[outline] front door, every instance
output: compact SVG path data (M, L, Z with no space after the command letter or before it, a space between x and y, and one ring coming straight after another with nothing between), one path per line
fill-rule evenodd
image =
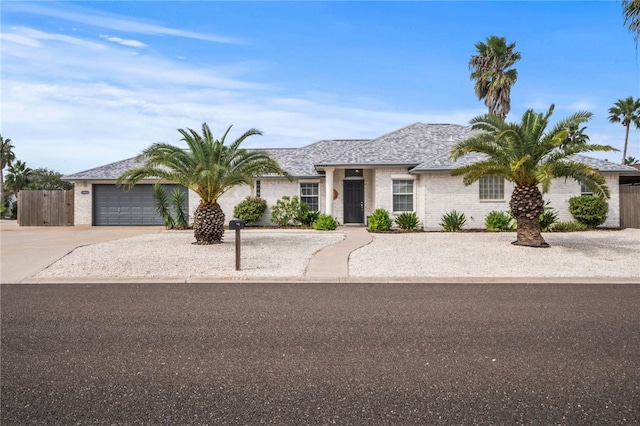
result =
M364 223L364 180L345 180L343 185L344 203L344 223Z

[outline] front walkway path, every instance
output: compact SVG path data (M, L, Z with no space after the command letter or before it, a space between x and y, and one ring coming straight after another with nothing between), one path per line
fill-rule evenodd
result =
M305 271L305 277L312 278L332 279L345 278L349 276L349 256L353 251L370 243L373 239L364 226L344 226L345 239L332 245L326 247L317 252L310 260Z

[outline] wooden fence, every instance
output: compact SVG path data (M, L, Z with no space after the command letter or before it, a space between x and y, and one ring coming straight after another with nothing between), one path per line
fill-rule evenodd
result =
M640 185L620 185L620 223L622 228L640 228Z
M74 226L74 197L73 190L64 191L62 190L24 190L19 192L18 197L18 212L17 221L19 226Z

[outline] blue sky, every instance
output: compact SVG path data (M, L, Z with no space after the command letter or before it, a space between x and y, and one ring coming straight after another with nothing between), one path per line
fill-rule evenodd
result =
M45 167L68 174L131 157L156 141L180 144L177 128L198 128L206 121L218 137L233 123L232 139L253 126L265 133L247 140L245 147L291 147L307 145L321 139L374 138L415 122L468 124L470 119L487 111L475 95L467 64L476 44L492 35L505 36L523 56L516 66L520 75L511 93L512 109L507 119L516 122L528 107L544 112L554 102L556 120L580 110L592 111L594 118L586 127L592 142L623 148L624 127L608 122L608 110L617 99L640 96L640 61L632 35L623 25L619 1L488 2L268 2L164 1L58 2L2 0L1 7L1 135L14 141L16 156L32 168ZM640 159L640 131L631 133L629 154ZM606 153L593 156L620 161L621 153Z

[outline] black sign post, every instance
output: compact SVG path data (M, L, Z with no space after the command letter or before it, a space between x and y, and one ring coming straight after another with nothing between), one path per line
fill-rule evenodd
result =
M229 222L229 230L235 230L235 270L238 271L241 269L241 243L240 230L244 228L244 220L234 219Z

